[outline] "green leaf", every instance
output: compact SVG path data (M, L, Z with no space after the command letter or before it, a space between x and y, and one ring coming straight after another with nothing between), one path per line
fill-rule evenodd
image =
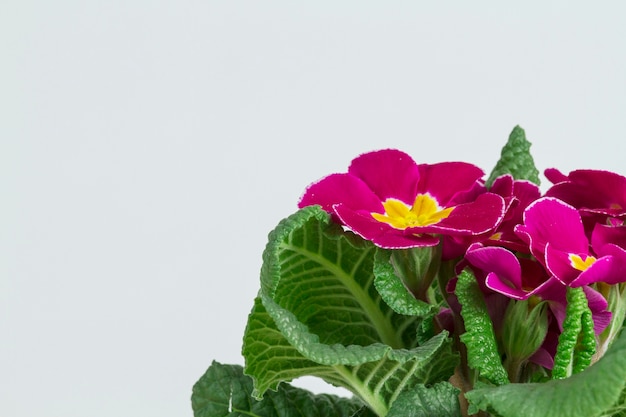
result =
M424 317L433 313L436 307L421 300L418 300L410 293L405 285L395 272L394 268L390 261L390 252L382 249L377 249L375 257L374 270L375 279L374 284L378 292L386 303L397 313L411 316Z
M502 364L496 341L492 322L489 316L483 295L473 275L467 268L458 277L455 293L462 307L461 312L466 332L460 338L467 348L468 365L493 384L500 385L508 383L508 376Z
M489 188L495 179L499 176L506 174L511 174L515 179L522 180L527 180L539 185L540 181L538 176L539 172L535 166L534 161L530 153L530 148L531 144L526 138L524 130L520 126L516 126L512 131L506 144L502 149L500 158L491 173L486 183Z
M458 396L461 391L447 382L442 382L429 387L420 384L403 392L392 405L387 417L430 417L434 416L461 417L460 405Z
M592 314L588 306L588 302L582 287L575 288L567 287L567 300L566 315L563 324L563 330L559 337L558 345L554 360L554 367L552 373L553 379L561 379L570 376L571 374L580 372L590 365L592 357L595 353L595 342L594 324L592 318Z
M490 388L477 389L464 394L470 403L476 407L503 417L540 417L544 416L557 417L586 417L617 416L626 409L625 401L626 379L626 331L622 333L600 360L582 372L575 374L568 378L539 383L511 384Z
M253 349L246 347L243 352L246 357L246 374L253 376L257 389L267 386L277 386L280 381L277 377L281 374L291 377L308 375L317 376L334 385L344 387L358 396L380 416L385 416L389 407L401 391L418 383L432 384L449 378L458 363L457 355L451 351L451 339L447 337L447 333L440 333L422 345L411 349L394 349L381 343L375 343L367 346L320 343L319 337L309 332L306 326L291 313L264 296L263 306L274 320L276 327L292 347L296 349L301 356L294 357L304 367L298 370L295 366L293 350L285 351L283 342L277 347L256 339L257 347ZM264 338L263 332L259 329L255 332L257 337Z
M268 243L264 252L261 273L261 292L279 305L293 314L325 343L367 345L378 342L396 348L415 347L415 329L418 323L415 318L397 314L384 302L374 286L373 264L376 247L370 242L364 240L349 232L338 233L328 214L318 206L310 206L302 209L281 222L270 234Z
M242 352L246 362L246 373L255 377L255 388L252 393L253 398L261 399L267 389L276 390L281 381L290 381L300 376L307 375L322 375L328 371L327 367L307 359L300 354L298 350L289 343L278 329L263 305L260 297L256 297L255 302L246 327Z
M261 402L251 398L252 386L252 380L243 374L241 366L235 365L224 365L214 361L207 371L196 383L193 388L191 400L194 417L237 417L241 416L260 417L352 417L360 411L362 417L373 417L360 400L344 398L328 394L315 395L305 390L284 384L275 392L271 392Z
M459 359L451 348L451 341L444 332L421 345L417 346L417 327L420 322L414 317L397 314L382 299L375 287L373 270L375 246L348 232L338 233L327 214L317 207L307 207L281 222L271 234L264 256L261 278L262 290L248 321L244 339L245 373L253 377L256 389L253 394L259 398L268 389L276 389L280 382L306 375L317 376L332 384L350 389L380 415L385 415L389 406L402 390L418 383L431 384L450 378Z

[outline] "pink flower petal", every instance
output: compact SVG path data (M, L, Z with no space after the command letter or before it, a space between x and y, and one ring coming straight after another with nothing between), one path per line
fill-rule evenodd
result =
M626 214L626 178L620 175L609 171L597 170L576 170L569 173L565 179L557 175L550 174L558 182L546 192L546 195L558 198L579 209L591 212L613 215L621 215Z
M606 270L603 271L593 272L599 275L597 281L589 281L592 282L603 282L612 285L624 282L626 282L626 249L613 244L606 244L599 250L598 255L601 256L590 268L595 266L595 264L606 258L610 258Z
M324 210L330 213L334 212L332 207L337 204L341 203L351 207L368 210L371 212L385 212L381 202L378 198L363 181L349 174L332 174L310 185L305 191L298 204L299 208L312 205L321 205Z
M523 180L514 180L512 176L508 174L505 174L495 179L489 191L505 197L515 197L523 209L527 207L532 202L538 199L541 194L539 187L535 184L529 181Z
M553 355L550 354L545 348L541 347L528 359L531 362L551 370L554 366L554 360Z
M626 250L626 226L612 226L600 224L596 224L592 233L592 247L596 253L600 254L602 251L602 247L608 244L614 244Z
M491 272L487 276L485 281L486 285L490 289L506 296L513 299L520 300L524 300L528 298L530 294L522 289L511 286L511 283L506 281L502 279L496 273Z
M495 291L501 292L500 290L503 286L517 290L522 288L521 271L521 266L516 256L511 252L503 248L473 244L468 250L465 255L465 259L473 266L489 273L486 278L487 286ZM494 288L489 285L490 281L498 287Z
M354 159L349 168L348 173L363 180L378 197L380 201L384 201L388 198L392 197L400 200L409 205L413 204L417 194L418 182L420 178L418 167L412 158L407 154L398 150L392 149L386 149L363 154Z
M455 204L455 196L460 193L472 189L475 183L485 174L481 169L471 164L463 162L443 162L435 164L424 164L418 165L419 169L420 177L418 193L427 193L434 197L441 206L446 207Z
M546 300L557 301L561 300L565 301L566 289L565 285L555 278L556 277L551 276L539 285L529 292L529 296L534 295L539 296L541 299Z
M565 291L563 294L563 302L551 302L549 305L550 309L557 321L560 332L564 331L563 330L563 323L565 319L566 315L566 306Z
M580 275L581 271L574 268L570 259L570 252L565 252L555 248L552 244L552 242L547 242L545 249L545 264L547 270L564 284L568 285ZM586 254L575 254L581 256L581 258L586 258Z
M588 243L580 216L576 209L556 198L545 197L537 200L530 204L524 213L524 223L514 229L523 240L528 240L533 254L539 259L543 258L543 253L548 242L556 249L570 253L588 253Z
M575 288L576 287L584 286L609 279L624 279L623 275L623 271L615 271L615 264L613 258L609 256L607 256L596 260L590 267L580 273L577 278L568 283L568 285ZM615 276L615 272L617 272L617 276Z
M513 190L514 178L509 174L505 174L496 178L493 182L489 191L495 193L504 197L513 195Z
M385 249L403 249L417 247L425 247L436 246L439 242L439 238L435 236L427 235L418 236L414 235L405 235L393 233L389 233L387 234L381 235L371 241L376 245Z
M546 177L551 183L555 184L566 181L568 181L568 177L557 169L555 168L549 168L544 171L545 178Z

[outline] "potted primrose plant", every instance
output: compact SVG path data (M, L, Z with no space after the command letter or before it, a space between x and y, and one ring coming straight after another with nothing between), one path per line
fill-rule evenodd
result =
M626 178L613 172L581 169L565 174L552 167L544 172L551 184L543 194L524 130L515 126L492 173L485 179L483 170L467 162L417 163L401 150L385 149L356 156L345 173L331 174L306 187L295 213L280 222L270 234L263 258L258 296L253 302L243 340L244 367L213 362L193 388L192 405L195 417L257 416L262 417L377 417L450 416L557 417L626 416L626 335L621 334L625 314L626 262ZM309 392L287 384L300 376L314 376L353 393L351 398Z

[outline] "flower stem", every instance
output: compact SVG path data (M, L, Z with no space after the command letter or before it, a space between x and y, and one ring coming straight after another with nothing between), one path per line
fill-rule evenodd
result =
M504 366L507 372L510 382L515 383L520 382L521 372L523 365L524 361L517 359L509 358L507 357L504 362Z

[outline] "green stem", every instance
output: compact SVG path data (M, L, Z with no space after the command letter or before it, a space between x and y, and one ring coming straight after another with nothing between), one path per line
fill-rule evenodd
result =
M521 374L522 366L525 361L510 358L506 358L504 362L504 366L506 370L509 377L510 382L514 383L521 382L520 379Z

